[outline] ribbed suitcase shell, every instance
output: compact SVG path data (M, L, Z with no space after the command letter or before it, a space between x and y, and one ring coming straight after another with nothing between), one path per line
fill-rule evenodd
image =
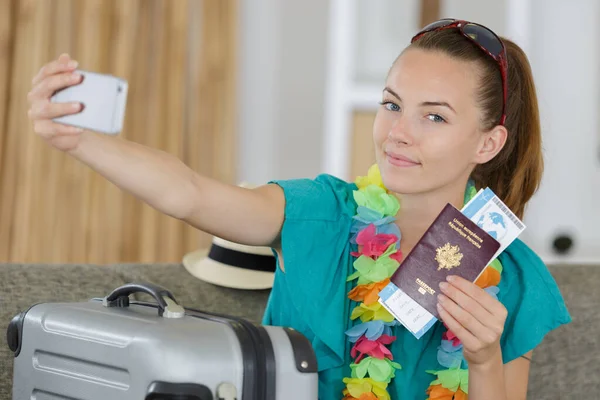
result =
M36 305L13 319L7 333L9 345L14 352L13 400L56 400L60 399L111 400L155 399L204 400L220 399L227 400L314 400L318 398L318 384L316 360L310 344L304 336L291 329L258 326L240 319L181 308L167 290L149 284L129 284L116 290L105 298L79 303L48 303ZM153 293L162 305L143 302L129 302L129 294L139 291Z

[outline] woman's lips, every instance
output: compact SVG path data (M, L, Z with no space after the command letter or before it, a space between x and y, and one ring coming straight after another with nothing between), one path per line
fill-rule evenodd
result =
M421 164L417 162L408 157L396 153L386 152L386 157L389 163L395 166L400 167L414 167L419 165Z

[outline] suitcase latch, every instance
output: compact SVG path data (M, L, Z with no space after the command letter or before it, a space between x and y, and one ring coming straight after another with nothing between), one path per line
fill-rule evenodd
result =
M185 315L185 311L183 307L178 304L171 299L167 297L164 297L165 302L166 301L167 305L165 308L162 316L165 318L181 318Z

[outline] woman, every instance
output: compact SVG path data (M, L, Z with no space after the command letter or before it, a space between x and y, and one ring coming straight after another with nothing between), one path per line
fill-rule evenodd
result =
M196 174L171 155L118 138L86 132L52 122L51 118L80 111L80 105L49 103L52 92L80 81L73 71L77 64L64 55L45 66L33 80L30 115L36 132L52 146L66 152L162 212L218 236L240 243L274 247L280 265L263 323L295 327L311 341L319 362L320 399L462 399L469 395L472 400L525 399L531 353L549 331L571 321L558 288L541 260L523 243L517 239L485 271L475 284L456 277L441 287L438 308L442 319L418 341L377 305L377 293L388 280L356 282L354 262L365 250L356 244L358 232L364 240L370 222L377 225L378 238L391 239L387 254L370 254L371 259L387 257L398 265L448 202L459 208L480 188L488 186L520 217L540 182L543 167L538 107L532 75L526 56L517 45L476 24L444 19L423 29L391 66L373 130L377 164L354 185L325 174L313 179L274 182L253 190L227 185ZM358 205L370 207L368 196L376 192L386 218L359 223L356 219Z

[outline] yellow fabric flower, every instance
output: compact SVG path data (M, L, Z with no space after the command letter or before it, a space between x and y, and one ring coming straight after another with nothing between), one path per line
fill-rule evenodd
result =
M370 185L375 185L380 187L385 190L386 189L383 183L379 168L377 164L374 164L369 168L367 176L358 176L355 182L358 188L362 189Z
M378 382L370 378L344 378L343 382L347 385L346 389L344 391L345 395L350 395L355 398L359 399L363 395L371 392L375 394L378 400L390 400L390 396L386 389L388 384L384 382Z
M395 319L389 312L389 311L382 306L378 301L377 303L366 305L362 303L354 308L351 315L351 319L354 320L357 318L360 318L362 322L367 322L373 320L381 320L385 322L391 322Z

